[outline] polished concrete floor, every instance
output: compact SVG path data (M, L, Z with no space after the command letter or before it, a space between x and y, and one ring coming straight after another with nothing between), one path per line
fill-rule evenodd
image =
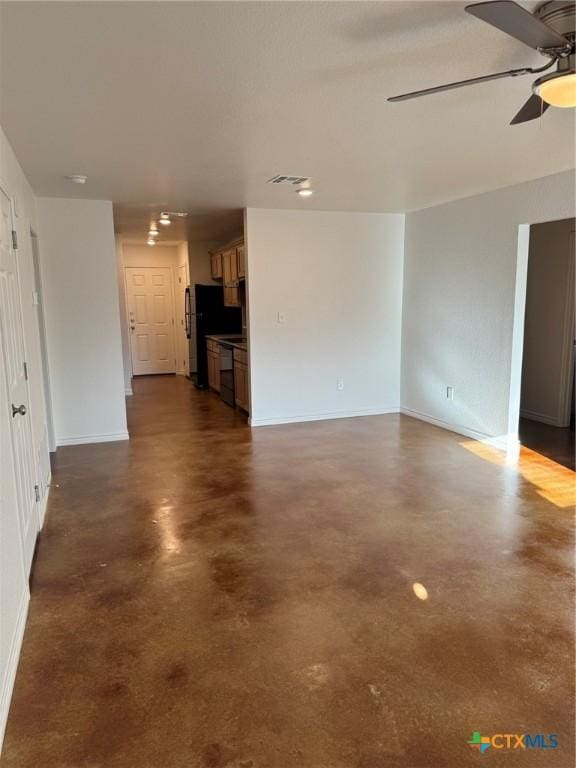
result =
M527 453L516 467L472 441L409 418L393 415L249 429L242 418L208 392L199 393L183 378L138 379L129 407L131 442L61 448L57 455L48 517L38 553L29 617L1 764L3 768L465 768L482 764L552 768L573 766L573 537L570 491L574 475ZM467 744L474 730L488 736L497 733L558 734L559 748L481 755Z

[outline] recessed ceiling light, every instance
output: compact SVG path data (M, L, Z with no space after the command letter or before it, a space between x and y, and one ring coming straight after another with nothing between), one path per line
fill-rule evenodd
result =
M148 233L150 237L154 237L159 235L159 230L153 227L149 230L149 233Z
M303 188L298 190L297 189L297 194L301 197L305 198L310 197L314 194L314 191L310 188Z
M154 246L156 245L156 241L152 238L148 238L147 242L148 246Z
M171 225L171 221L167 213L162 213L159 220L159 223L165 226Z
M73 175L69 175L65 176L66 179L76 184L85 184L87 180L88 177L86 175L78 174L71 174Z

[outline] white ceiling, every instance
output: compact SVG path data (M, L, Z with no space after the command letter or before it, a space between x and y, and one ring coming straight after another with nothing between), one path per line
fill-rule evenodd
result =
M386 103L386 96L505 69L542 64L541 56L464 12L462 2L104 2L53 3L18 2L1 4L1 87L0 120L37 194L111 199L129 213L147 216L150 210L186 210L199 216L211 238L226 228L228 212L251 206L337 210L405 211L538 177L573 167L574 111L550 109L543 120L511 127L507 123L530 94L530 77L503 80L404 103ZM301 201L290 188L267 186L265 181L276 173L310 175L317 195ZM75 172L89 175L85 188L69 184L62 177Z
M152 221L156 223L159 234L157 239L158 243L170 243L186 241L212 242L222 240L230 240L242 234L243 226L243 213L242 209L234 210L214 211L202 214L190 213L186 219L174 217L170 226L158 225L159 213L167 209L159 204L138 205L114 204L114 211L115 232L122 234L124 239L138 239L142 242L146 237Z

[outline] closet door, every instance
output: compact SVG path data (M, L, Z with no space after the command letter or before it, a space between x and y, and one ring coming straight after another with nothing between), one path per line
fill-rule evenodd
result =
M2 370L0 374L4 376L5 395L0 405L8 414L8 430L14 466L17 498L25 572L29 573L39 526L35 465L30 415L29 395L24 352L23 326L17 268L17 256L12 235L13 225L11 203L5 192L0 189L0 332L2 336Z

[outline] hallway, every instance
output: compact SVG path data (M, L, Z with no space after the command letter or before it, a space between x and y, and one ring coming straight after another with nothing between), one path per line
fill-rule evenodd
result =
M1 763L3 768L464 768L477 764L478 756L467 744L473 731L557 733L559 749L522 753L522 765L561 768L573 764L572 509L554 503L516 469L487 461L460 436L398 414L250 429L243 418L208 392L199 392L182 376L135 379L135 395L128 399L130 441L58 449L47 521L39 543L28 622Z

